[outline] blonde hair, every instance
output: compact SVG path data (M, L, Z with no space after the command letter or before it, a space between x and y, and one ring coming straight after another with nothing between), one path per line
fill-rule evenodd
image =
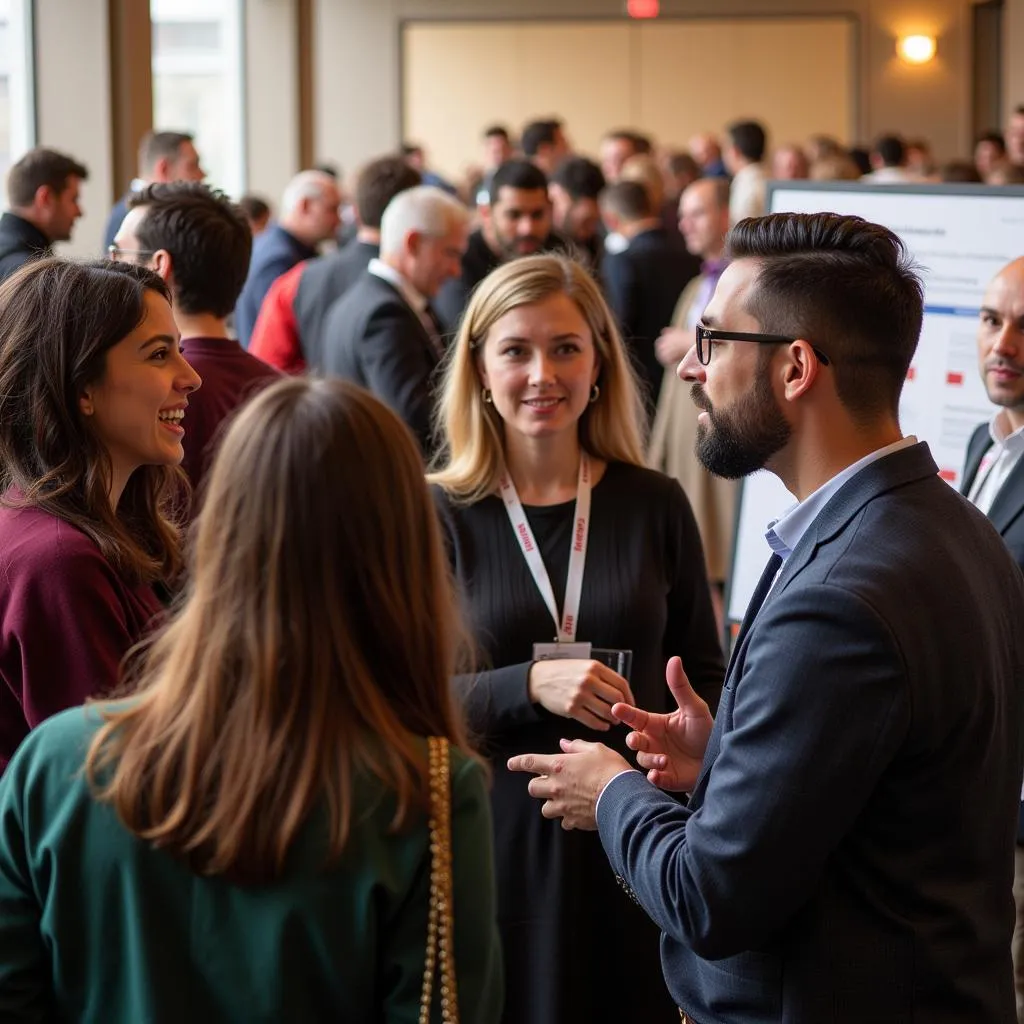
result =
M447 559L417 446L405 425L379 401L353 385L336 380L292 378L272 385L242 410L226 434L210 476L191 547L191 579L183 602L162 633L136 657L137 696L123 704L99 704L104 722L88 750L84 771L99 799L111 803L128 831L185 860L196 873L261 884L282 876L290 848L314 807L324 806L329 859L339 856L349 836L358 779L376 779L396 796L393 829L400 829L429 804L424 736L441 736L468 753L465 727L449 688L459 651L464 649Z
M477 367L479 353L493 324L513 310L563 293L574 302L589 326L599 361L599 397L586 408L579 421L580 444L592 457L642 466L645 412L632 364L608 306L595 281L581 265L562 255L547 254L518 258L497 268L477 286L465 311L455 340L448 351L437 414L437 434L445 441L436 468L428 478L455 499L469 504L495 491L504 463L504 425L494 406L484 402Z

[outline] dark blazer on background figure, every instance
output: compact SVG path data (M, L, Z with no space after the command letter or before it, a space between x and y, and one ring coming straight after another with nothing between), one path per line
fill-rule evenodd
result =
M918 444L880 458L847 481L814 519L771 586L776 555L762 579L763 606L753 601L738 636L703 767L687 807L632 772L611 782L598 804L599 831L611 864L663 930L662 955L666 980L676 1000L698 1024L908 1024L1010 1024L1015 1020L1010 953L1014 840L1021 783L1024 668L1024 585L1000 538L977 509L942 481L925 444Z
M416 437L426 457L432 453L433 376L440 358L440 341L429 334L417 311L412 308L395 286L367 270L332 307L323 322L323 371L347 379L369 390L400 416Z

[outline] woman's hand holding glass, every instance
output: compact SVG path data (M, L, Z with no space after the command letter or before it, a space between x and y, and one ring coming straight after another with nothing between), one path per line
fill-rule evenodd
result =
M628 681L609 667L597 661L584 659L552 659L537 661L531 666L528 679L529 698L558 716L572 719L596 731L606 731L618 722L612 711L612 705L622 701L632 706L634 699Z

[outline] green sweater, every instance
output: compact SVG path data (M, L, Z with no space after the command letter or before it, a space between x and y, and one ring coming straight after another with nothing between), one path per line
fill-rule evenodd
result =
M340 862L323 868L323 831L312 817L294 847L285 879L269 886L242 887L218 878L199 877L170 855L138 840L122 826L110 806L94 801L81 773L84 752L99 723L95 709L75 708L47 720L27 737L0 781L0 1021L7 1023L73 1021L77 1024L303 1024L309 1022L396 1024L417 1021L424 963L429 891L429 847L426 823L399 837L387 834L395 803L380 787L369 783L357 799L363 808ZM489 800L480 766L452 753L452 831L455 901L455 954L461 1020L466 1024L498 1022L502 1005L502 967L496 927Z

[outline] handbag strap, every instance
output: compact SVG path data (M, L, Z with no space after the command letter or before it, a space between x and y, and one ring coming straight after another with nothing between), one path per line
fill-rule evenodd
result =
M430 1024L435 973L440 972L440 1003L442 1024L458 1024L459 1018L454 959L452 862L451 849L451 806L450 751L448 741L442 737L428 737L430 812L429 824L431 861L429 910L425 966L420 1007L419 1024Z

